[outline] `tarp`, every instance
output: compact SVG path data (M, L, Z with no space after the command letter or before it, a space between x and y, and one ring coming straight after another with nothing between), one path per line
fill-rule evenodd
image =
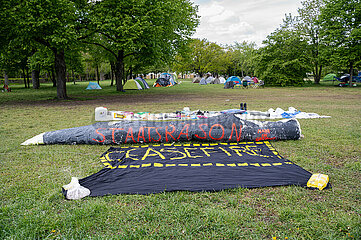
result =
M87 86L86 90L91 90L102 89L98 84L98 83L93 82L89 82L88 86Z
M238 118L235 114L224 114L217 116L204 119L194 120L161 122L157 121L124 121L114 122L99 122L91 125L60 130L44 133L26 141L21 145L40 144L112 144L135 143L179 142L185 141L228 142L251 141L276 140L295 140L301 138L301 131L299 123L296 119L283 120L275 122L262 122L242 120Z
M283 158L270 143L266 142L219 143L203 144L171 144L131 146L124 146L120 148L111 148L101 156L101 160L105 167L97 173L79 180L80 186L88 190L86 195L95 196L101 196L109 194L148 194L183 190L190 191L219 191L225 189L242 187L247 188L253 188L270 186L293 185L305 187L312 174L288 160ZM64 196L69 199L74 199L68 191L63 189Z

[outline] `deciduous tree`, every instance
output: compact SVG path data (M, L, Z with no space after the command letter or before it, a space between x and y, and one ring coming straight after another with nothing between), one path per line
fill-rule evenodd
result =
M328 55L333 58L337 62L349 67L350 78L349 81L349 86L352 86L352 77L355 64L361 60L361 4L360 0L325 0L325 7L321 9L320 22L322 29L322 37L326 44L328 49Z
M87 26L89 33L94 33L92 40L86 40L86 42L101 46L112 54L115 60L114 65L117 91L123 91L123 85L125 82L125 59L131 56L136 60L140 58L143 63L153 64L159 61L169 62L176 53L178 48L193 34L198 23L196 12L197 9L189 0L104 0L102 1L94 1L90 9L88 17L90 22Z
M302 7L298 9L299 17L297 24L297 29L301 35L307 42L306 48L304 50L307 55L307 59L312 67L312 70L314 78L314 82L319 85L322 73L322 69L325 63L324 54L321 52L325 50L322 42L320 38L321 30L319 23L319 19L320 11L323 5L323 0L307 0L301 2Z
M265 47L261 48L259 54L257 68L257 74L269 84L284 86L291 85L302 85L304 82L304 77L306 77L306 73L310 68L306 60L307 57L304 50L307 46L307 42L302 39L299 32L296 31L295 24L296 23L295 18L290 15L286 15L284 22L276 31L267 36L267 40L264 41Z

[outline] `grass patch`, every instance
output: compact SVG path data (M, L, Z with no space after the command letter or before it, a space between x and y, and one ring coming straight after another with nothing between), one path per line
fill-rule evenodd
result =
M59 101L55 99L56 89L49 84L42 84L39 90L26 89L20 84L12 84L10 93L0 93L0 177L1 181L0 196L0 239L13 239L45 238L52 239L169 239L201 239L205 238L218 239L272 239L272 237L294 239L361 239L361 192L360 188L361 124L360 88L338 88L327 85L299 87L252 89L223 89L223 85L212 85L202 86L183 79L182 84L169 88L154 88L144 91L128 91L120 93L106 81L101 81L102 90L86 91L87 82L68 83L67 90L71 100ZM91 124L95 107L104 106L112 110L163 112L171 112L187 106L192 109L219 110L238 107L240 102L247 102L249 109L258 110L280 107L286 109L291 106L303 111L333 116L331 119L316 119L300 120L301 128L305 138L297 141L282 141L273 143L279 153L309 171L329 174L333 188L322 191L313 191L297 187L282 187L251 189L235 189L212 193L175 192L143 196L135 195L123 195L88 198L77 201L66 201L61 194L61 186L68 183L72 176L85 177L100 170L102 166L98 157L110 147L82 145L19 146L21 142L42 132Z

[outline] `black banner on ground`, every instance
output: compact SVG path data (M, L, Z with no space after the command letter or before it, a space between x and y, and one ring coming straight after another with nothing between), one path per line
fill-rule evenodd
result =
M160 143L189 141L222 142L257 141L272 140L295 140L301 138L301 130L298 121L294 119L277 121L278 122L258 122L241 120L231 113L205 119L181 121L165 121L161 122L157 121L124 121L112 123L113 122L101 122L86 126L47 132L43 136L43 144L112 144L135 143Z
M181 190L192 191L218 191L225 189L242 187L247 188L288 185L306 186L307 182L312 174L288 160L281 157L268 141L261 142L219 143L181 144L163 144L148 146L126 146L119 148L111 148L100 157L105 168L95 174L79 180L80 185L90 190L90 196L100 196L110 194L147 194ZM63 190L65 197L67 192Z

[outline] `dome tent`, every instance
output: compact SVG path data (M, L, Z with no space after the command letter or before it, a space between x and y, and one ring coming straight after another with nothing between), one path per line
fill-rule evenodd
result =
M176 78L175 74L163 73L161 75L156 81L153 85L153 87L163 87L174 86L176 83L177 85Z
M139 77L135 78L135 80L141 85L143 89L149 89L150 88L148 84L143 78Z
M141 80L129 79L125 84L123 87L125 90L142 90L146 88L143 88L141 84L138 82Z
M224 84L226 84L228 82L232 81L234 85L238 84L242 84L241 83L240 77L239 79L237 76L232 76L228 78Z
M88 86L87 86L86 90L91 90L102 89L99 85L98 83L93 82L89 82Z

